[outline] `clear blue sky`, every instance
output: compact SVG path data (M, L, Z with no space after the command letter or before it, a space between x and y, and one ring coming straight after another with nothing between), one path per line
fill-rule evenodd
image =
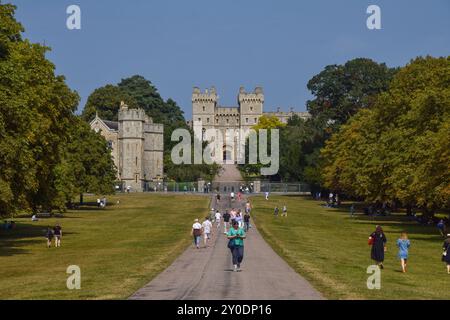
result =
M55 64L58 74L64 74L70 87L78 91L82 98L78 111L83 108L87 97L94 89L109 83L117 83L122 78L140 73L155 84L164 99L174 98L185 112L188 120L191 116L190 98L193 86L208 87L215 84L222 105L235 105L238 89L242 85L251 90L256 86L263 86L266 98L265 110L273 110L278 106L286 109L293 107L300 111L305 110L305 101L311 97L306 87L309 79L330 64L339 64L356 57L368 57L391 66L402 66L417 55L450 56L450 0L413 1L409 0L339 0L316 0L312 1L288 0L108 0L38 0L10 0L18 6L16 16L26 29L25 36L35 42L44 42L53 49L48 56ZM66 7L72 4L80 5L82 12L82 30L71 30L66 29ZM366 26L366 10L369 4L380 5L382 15L382 30L368 30Z

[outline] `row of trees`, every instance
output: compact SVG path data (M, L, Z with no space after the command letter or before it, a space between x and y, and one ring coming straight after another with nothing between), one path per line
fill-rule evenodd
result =
M314 190L325 189L368 201L395 202L405 205L422 207L427 214L449 206L450 192L450 117L450 58L437 58L427 57L416 59L403 68L389 68L384 64L379 64L369 59L360 58L349 61L343 65L328 66L308 82L308 88L315 97L306 104L312 117L306 121L297 117L291 118L286 126L273 119L264 119L255 128L280 128L280 169L277 176L267 177L274 180L295 181L307 181ZM257 175L261 165L245 165L240 167L245 174Z
M115 171L106 142L101 136L91 131L87 124L73 114L79 101L78 94L68 87L63 76L56 76L54 72L55 67L45 56L49 48L22 38L23 27L14 18L15 6L8 4L0 4L0 163L0 215L9 215L20 210L50 210L54 208L64 209L66 203L72 201L76 195L85 192L107 193L113 191Z
M450 195L450 57L444 58L425 57L416 59L398 72L393 79L388 90L378 96L373 106L369 109L361 110L344 125L327 142L321 153L324 187L356 197L361 197L369 201L398 201L405 205L422 207L426 214L432 214L436 209L449 207Z

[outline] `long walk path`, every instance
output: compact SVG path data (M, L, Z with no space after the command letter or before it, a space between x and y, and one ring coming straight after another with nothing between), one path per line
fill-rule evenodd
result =
M254 227L249 230L245 244L244 260L241 267L243 272L234 272L232 268L231 254L227 246L227 240L223 232L223 225L219 231L215 230L210 247L198 249L190 247L180 256L164 271L129 298L132 299L152 299L175 300L187 299L200 300L239 300L248 299L265 300L288 299L323 299L322 295L317 291L303 278L298 274L267 245L256 228ZM244 203L231 202L229 197L223 196L217 208L223 212L231 207L242 208Z

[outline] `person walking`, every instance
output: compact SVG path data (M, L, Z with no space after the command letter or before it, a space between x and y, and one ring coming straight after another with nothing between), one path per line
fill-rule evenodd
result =
M227 209L223 215L224 227L224 234L227 234L229 226L229 224L231 216Z
M202 226L199 222L199 219L195 219L193 224L191 233L194 239L194 245L195 245L198 250L200 245L200 240L202 233Z
M350 208L350 217L353 218L355 213L355 211L354 204L352 204Z
M61 246L62 230L61 226L58 224L53 228L53 232L55 240L55 247L59 247Z
M221 214L218 209L217 211L216 209L215 218L215 222L218 230L220 228L221 218L222 215Z
M401 263L402 272L406 274L407 268L408 257L410 245L410 240L409 240L406 232L402 232L400 237L397 241L397 247L399 248L398 257L400 259Z
M238 224L239 228L242 228L243 226L243 218L241 214L241 212L239 209L236 213L235 219L234 220L239 223Z
M234 201L235 195L236 194L232 191L230 194L231 201Z
M269 200L269 192L266 191L265 194L265 200Z
M285 205L283 205L282 212L282 216L287 217L287 206Z
M228 232L227 236L229 240L228 244L228 248L230 249L232 256L232 261L234 268L234 272L241 272L241 264L243 260L244 252L244 239L246 238L245 231L241 228L239 228L238 222L234 221L232 227Z
M443 220L442 219L438 222L437 227L442 237L445 238L445 224Z
M370 235L369 240L369 245L371 245L371 257L381 269L384 269L384 264L383 266L385 252L387 249L386 245L387 239L383 231L382 227L378 225L377 227L376 225L376 230Z
M210 239L211 230L212 228L212 224L208 217L207 216L202 224L203 233L204 237L204 247L207 247Z
M245 211L246 213L250 213L251 211L251 204L249 200L247 200L245 207Z
M279 209L277 205L274 210L274 216L277 217L279 213Z
M447 273L450 274L450 232L449 234L447 234L445 242L444 240L443 248L442 261L446 263L447 269Z
M51 243L53 238L53 231L49 226L47 227L46 236L45 236L47 240L47 247L49 248L51 247Z
M248 231L250 227L250 216L249 212L246 212L244 215L244 228L245 232L249 232Z
M216 197L217 203L219 203L221 198L220 193L217 193Z

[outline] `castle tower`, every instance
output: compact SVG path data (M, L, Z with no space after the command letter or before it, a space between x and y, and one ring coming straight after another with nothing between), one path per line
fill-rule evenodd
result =
M125 104L121 104L118 116L119 124L119 167L120 171L119 173L121 180L125 183L125 187L130 186L133 191L142 191L144 178L143 161L144 139L144 124L146 116L144 110L140 109L129 109Z
M253 126L258 123L259 117L261 117L263 112L264 96L263 91L261 87L256 87L253 93L247 93L243 87L241 87L238 96L238 103L240 111L240 120L241 128L245 131L249 130Z
M213 87L209 90L207 89L202 93L198 87L194 87L192 95L193 118L193 122L197 121L201 121L204 129L214 128L215 124L215 110L217 105L218 99L217 93L215 88Z
M144 123L144 161L143 159L144 164L143 168L144 174L144 180L158 180L163 178L163 153L164 149L163 130L163 125L159 124L153 123L152 119L146 116Z

